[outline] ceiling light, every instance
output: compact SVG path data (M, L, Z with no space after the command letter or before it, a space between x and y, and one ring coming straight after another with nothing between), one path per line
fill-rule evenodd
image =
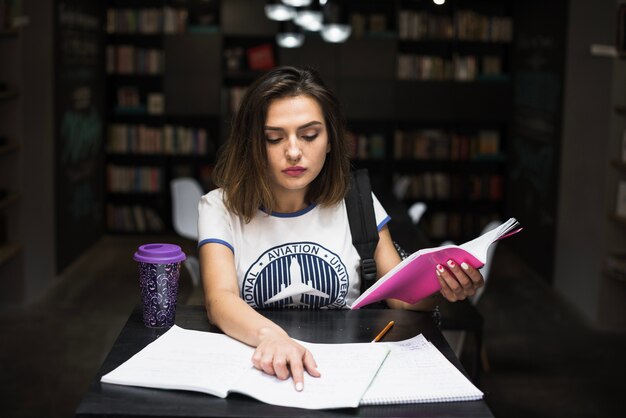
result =
M265 6L265 13L267 18L271 20L280 21L284 21L292 19L296 16L296 11L293 7L283 4L279 2L268 2Z
M280 47L287 48L295 48L299 47L303 44L304 40L304 35L301 28L292 21L286 21L280 23L280 28L279 32L276 36L277 43Z
M286 33L277 33L276 38L277 43L280 47L289 48L296 48L302 46L304 39L304 34L292 32Z
M338 43L345 42L351 34L351 25L341 24L332 23L330 24L324 24L321 31L321 35L324 40L328 42Z
M433 0L433 3L437 5L443 5L445 2L445 0Z
M287 5L294 7L303 7L308 6L311 4L312 0L283 0L281 1Z
M324 24L321 31L322 38L326 41L336 43L345 42L351 33L352 29L348 22L344 5L342 1L336 0L332 2L328 1L323 7Z
M321 11L308 10L297 11L296 17L294 19L295 23L299 25L303 28L310 31L318 31L322 29L323 20L323 16Z

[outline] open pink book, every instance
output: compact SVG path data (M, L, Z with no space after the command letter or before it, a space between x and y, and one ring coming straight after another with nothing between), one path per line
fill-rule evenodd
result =
M508 221L476 238L461 245L444 245L439 247L423 249L413 253L386 274L368 289L352 304L351 309L356 309L369 304L389 298L398 299L412 304L440 290L441 287L435 273L437 264L445 265L449 259L455 260L458 264L465 262L476 268L482 267L486 262L488 247L496 241L512 235L520 231L519 222L514 218L510 218Z

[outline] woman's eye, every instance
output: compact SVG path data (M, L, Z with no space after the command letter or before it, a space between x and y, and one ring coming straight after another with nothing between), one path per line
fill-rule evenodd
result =
M267 136L266 139L266 141L272 144L275 144L279 142L283 138L279 137L271 137Z
M319 133L312 133L310 134L302 135L302 138L307 141L312 141L317 138L318 134Z

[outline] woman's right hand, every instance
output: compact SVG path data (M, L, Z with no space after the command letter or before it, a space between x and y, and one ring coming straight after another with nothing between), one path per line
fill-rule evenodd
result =
M252 358L252 362L254 367L270 375L274 375L280 379L285 380L291 375L297 391L303 390L304 370L314 377L318 377L322 374L317 370L317 365L310 351L292 339L283 331L268 327L260 329L259 336L260 342L257 346Z

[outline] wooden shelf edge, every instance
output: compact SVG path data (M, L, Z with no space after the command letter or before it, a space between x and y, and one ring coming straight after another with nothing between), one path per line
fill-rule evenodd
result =
M7 244L0 246L0 266L5 264L20 253L22 249L22 245L14 243L12 244Z

